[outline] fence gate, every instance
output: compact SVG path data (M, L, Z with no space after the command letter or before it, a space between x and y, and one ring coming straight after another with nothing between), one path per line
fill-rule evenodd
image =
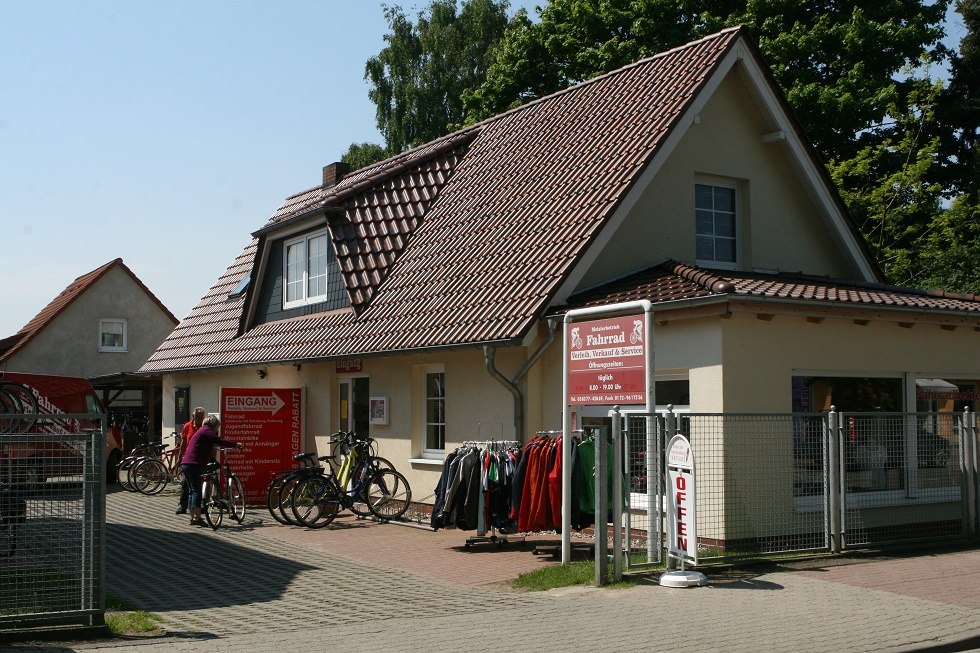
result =
M38 415L29 432L0 432L0 630L60 625L99 626L104 625L104 529L105 525L104 422L102 415ZM69 433L32 432L42 429L45 423L68 420L89 420L102 427Z
M663 521L664 491L663 468L665 437L665 419L656 415L631 413L626 415L623 437L625 484L624 497L626 501L625 524L623 535L623 549L627 571L661 564L663 557ZM619 425L614 419L614 429Z

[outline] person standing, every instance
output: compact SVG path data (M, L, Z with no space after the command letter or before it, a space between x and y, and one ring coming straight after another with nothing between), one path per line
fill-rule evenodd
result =
M178 449L177 458L178 464L182 463L183 457L187 444L195 432L201 427L208 412L202 407L196 407L192 414L192 419L184 425L177 445ZM178 507L176 511L177 515L186 514L188 505L189 488L185 477L182 477L181 488Z
M204 420L202 425L193 435L187 445L181 463L182 472L188 487L189 496L188 503L191 517L190 525L204 525L205 521L201 518L202 500L202 483L201 478L207 466L213 459L213 451L215 446L243 448L243 444L233 441L219 439L220 420L217 415L209 414Z

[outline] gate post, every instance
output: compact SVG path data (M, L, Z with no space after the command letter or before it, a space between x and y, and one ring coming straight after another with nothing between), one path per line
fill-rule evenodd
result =
M840 553L842 547L841 518L841 470L840 463L839 414L832 405L825 424L825 444L826 476L828 487L829 539L831 553Z
M977 533L977 522L980 517L977 506L978 474L976 443L977 424L976 416L967 406L964 410L960 432L960 463L962 483L961 490L965 499L964 504L964 529L966 537L975 537Z
M613 577L616 582L622 581L623 573L623 540L622 536L623 526L623 481L624 477L622 423L622 416L618 406L614 406L611 412L613 425L612 430L613 455L612 468L612 499L613 507L612 511L613 525Z

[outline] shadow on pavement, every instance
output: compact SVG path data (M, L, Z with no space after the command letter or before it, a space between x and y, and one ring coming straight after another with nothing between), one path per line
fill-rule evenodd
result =
M149 612L201 609L269 601L281 598L298 574L316 568L288 558L268 554L229 542L227 537L214 537L206 527L191 527L182 521L171 529L143 527L113 523L107 524L107 590L110 595L130 602ZM252 529L247 519L245 525L222 526L221 532L226 531L233 537L236 529L243 531Z

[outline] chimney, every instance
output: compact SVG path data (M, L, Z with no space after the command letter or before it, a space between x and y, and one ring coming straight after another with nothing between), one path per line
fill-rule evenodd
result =
M340 162L334 162L323 167L322 174L322 188L328 188L333 187L342 180L349 171L349 167L346 163Z

